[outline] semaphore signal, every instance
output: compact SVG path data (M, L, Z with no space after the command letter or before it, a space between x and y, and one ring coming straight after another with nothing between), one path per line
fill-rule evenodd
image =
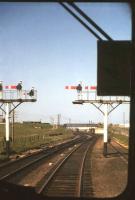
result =
M17 85L7 85L6 84L5 89L17 89L16 86Z
M22 81L21 81L16 85L9 85L3 86L3 82L1 80L0 83L0 104L1 102L0 109L2 110L5 115L5 130L6 130L5 134L6 152L9 157L10 149L10 126L9 128L10 120L10 116L13 111L14 113L14 111L18 106L24 102L35 102L37 99L37 91L36 91L33 86L30 90L24 90L23 88Z
M97 96L97 87L95 86L83 86L80 84L79 84L76 86L66 86L65 89L76 89L77 93L77 100L76 100L71 103L75 104L79 104L82 105L86 103L91 104L97 108L95 109L97 109L103 114L104 118L104 134L103 138L104 144L103 153L106 157L107 153L107 149L108 137L108 115L115 109L120 105L123 104L128 104L130 103L130 99L123 96L119 97L115 96L108 96L101 97L103 96ZM78 86L81 86L80 88L80 90ZM102 107L103 104L103 109Z
M74 90L78 87L76 86L65 86L65 89L72 89Z
M82 89L85 90L92 90L93 91L97 89L97 86L82 86ZM77 86L65 86L65 89L74 90L78 89L77 88Z

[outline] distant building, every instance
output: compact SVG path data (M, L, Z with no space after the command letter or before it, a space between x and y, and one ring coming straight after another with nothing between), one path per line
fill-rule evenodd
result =
M40 124L47 126L51 126L51 124L47 122L35 121L24 121L21 123L26 124L35 124L39 125L37 124L42 125Z
M99 126L98 124L85 124L77 123L73 123L71 124L64 124L64 128L65 127L68 129L76 130L83 131L87 131L87 132L91 130L94 130L95 133Z
M41 124L41 121L23 121L23 124Z
M43 122L42 124L47 125L51 125L51 124L47 122Z

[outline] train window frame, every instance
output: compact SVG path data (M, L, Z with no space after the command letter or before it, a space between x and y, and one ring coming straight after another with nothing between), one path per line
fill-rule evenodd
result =
M130 104L130 126L129 133L130 131L129 138L129 153L128 172L127 185L125 189L122 193L115 197L107 197L103 198L97 197L92 197L84 198L86 197L81 198L73 197L69 198L65 197L45 197L41 195L38 195L32 188L28 188L20 186L16 186L12 184L3 182L1 180L0 185L0 192L1 196L5 199L18 199L16 200L23 199L45 199L49 200L62 199L62 200L69 199L75 200L75 199L100 200L108 200L106 199L115 200L132 200L135 196L135 158L135 149L133 144L135 144L135 137L134 135L135 125L134 121L135 117L135 99L135 95L131 87L131 92L130 96L133 100ZM30 2L41 3L39 2L46 3L53 3L66 2L85 3L107 3L105 2L118 3L120 2L125 3L130 3L134 1L130 0L103 0L76 0L73 1L69 0L55 0L45 1L39 0L41 1L28 1ZM134 43L135 43L135 29L133 26L133 22L135 22L135 10L133 15L133 9L131 10L132 16L132 31L131 29L132 35L132 43L134 40ZM132 49L132 58L133 58L133 54L135 54L135 47L134 49L135 44L134 44ZM133 66L135 69L135 58L133 59ZM134 5L131 5L135 7L135 2ZM15 2L19 2L21 1L17 1ZM133 17L134 15L134 19L133 21ZM131 78L135 78L135 74L134 77ZM134 32L134 37L133 35Z

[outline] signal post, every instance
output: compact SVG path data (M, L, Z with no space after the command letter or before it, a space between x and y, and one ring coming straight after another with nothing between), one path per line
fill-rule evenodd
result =
M123 104L128 104L130 103L130 99L129 97L119 96L97 96L96 91L96 86L86 86L80 90L78 90L77 89L77 86L66 86L65 89L71 89L77 90L77 99L71 103L76 104L78 104L83 105L84 103L89 104L91 104L103 114L104 118L104 126L103 141L104 145L103 148L103 152L104 156L107 156L107 152L108 136L108 115L115 109L120 105Z
M10 126L9 128L10 122L10 114L21 104L25 102L36 102L37 98L37 91L33 89L31 90L22 90L22 89L18 91L16 85L13 85L9 86L4 86L0 92L1 92L0 104L1 102L0 108L3 112L5 116L5 137L6 149L6 153L9 157L10 153Z

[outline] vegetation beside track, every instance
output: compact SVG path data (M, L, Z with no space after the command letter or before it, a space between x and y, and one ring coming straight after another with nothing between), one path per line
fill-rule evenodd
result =
M58 143L68 139L73 138L74 134L71 130L68 130L63 127L56 128L54 129L51 125L45 124L35 124L31 123L27 124L15 123L14 128L14 138L12 138L12 127L10 127L11 139L11 143L10 141L12 152L17 153L25 151L31 149L38 148L43 145L45 145L50 146ZM4 124L1 124L0 127L0 152L1 154L4 150L5 146L4 135L5 137L5 128ZM2 155L1 158L3 157Z
M129 129L127 128L120 127L116 125L113 125L109 126L109 132L110 138L114 138L116 140L121 144L123 144L123 145L128 147L128 143L129 139L128 134L129 136Z
M124 135L121 135L116 134L112 135L113 138L121 144L122 144L126 147L128 147L128 137Z

